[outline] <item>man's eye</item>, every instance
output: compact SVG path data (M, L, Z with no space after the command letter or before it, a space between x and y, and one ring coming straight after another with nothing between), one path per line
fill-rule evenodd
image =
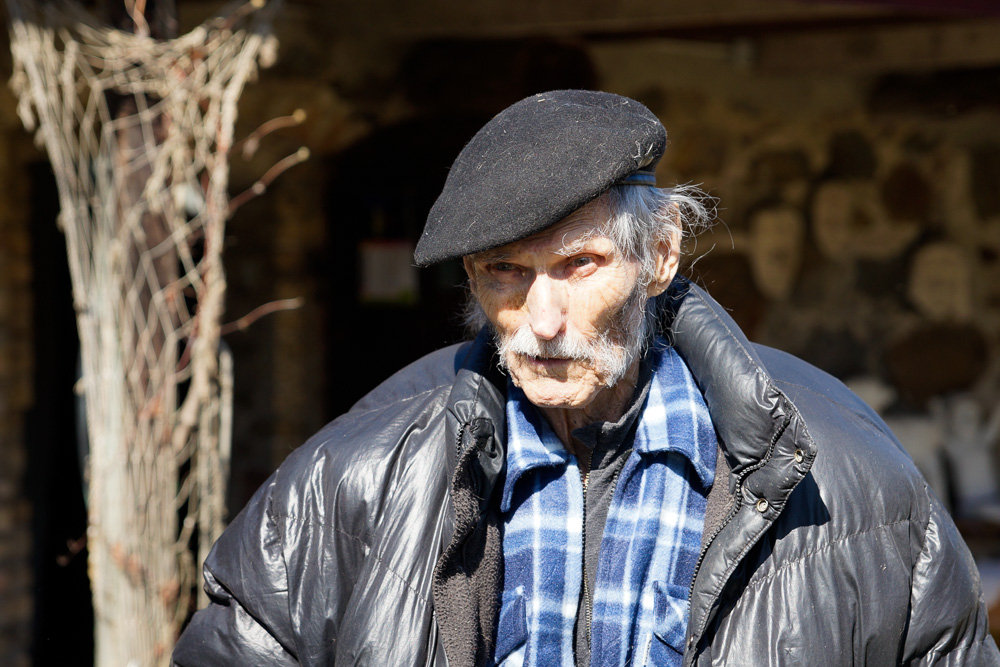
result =
M524 273L524 268L514 263L506 262L496 262L489 265L489 271L494 277L498 281L505 283L514 283L520 280Z
M574 267L581 267L586 266L593 263L593 258L589 256L579 256L571 259L571 265Z

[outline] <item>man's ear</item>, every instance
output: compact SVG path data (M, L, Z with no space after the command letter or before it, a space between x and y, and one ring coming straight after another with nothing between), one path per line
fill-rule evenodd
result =
M659 242L654 250L655 265L652 279L647 288L647 296L651 298L657 296L665 291L670 284L677 272L679 266L681 237L680 225L676 224L671 227L669 234ZM679 212L676 205L672 205L674 217L679 218Z

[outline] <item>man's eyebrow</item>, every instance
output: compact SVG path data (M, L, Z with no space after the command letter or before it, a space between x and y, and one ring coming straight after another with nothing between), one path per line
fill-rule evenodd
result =
M483 251L474 255L473 256L473 261L479 263L492 263L509 260L511 257L511 253L501 248Z

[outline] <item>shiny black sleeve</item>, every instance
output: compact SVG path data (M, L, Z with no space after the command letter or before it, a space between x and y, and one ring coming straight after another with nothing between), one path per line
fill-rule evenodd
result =
M983 600L977 568L956 527L937 498L931 495L931 507L922 547L912 572L911 607L903 654L903 664L913 667L955 665L1000 666L1000 654L989 631L986 605Z
M175 647L172 661L179 667L242 665L298 665L293 628L289 616L287 575L282 549L281 525L270 510L272 482L264 485L214 545L204 567L205 588L210 597L210 605L196 613Z

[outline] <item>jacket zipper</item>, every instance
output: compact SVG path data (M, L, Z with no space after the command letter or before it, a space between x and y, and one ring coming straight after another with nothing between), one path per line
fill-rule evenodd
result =
M709 546L722 531L731 520L735 517L742 505L742 476L738 479L735 491L736 502L721 524L717 527L710 537L705 543L705 547L701 550L695 565L693 577L689 586L688 599L690 603L695 585L695 581Z
M708 549L715 539L736 515L742 507L742 488L744 480L748 475L767 464L772 454L777 441L784 432L791 421L791 417L786 417L771 439L764 456L758 463L746 469L739 475L734 492L735 504L723 521L716 529L705 543L696 562L688 593L688 600L691 600L697 577ZM720 451L717 455L724 455ZM699 629L700 634L704 629Z
M463 439L466 429L470 428L471 424L471 421L460 424L458 429L456 441L456 449L457 459L460 461L463 450Z

